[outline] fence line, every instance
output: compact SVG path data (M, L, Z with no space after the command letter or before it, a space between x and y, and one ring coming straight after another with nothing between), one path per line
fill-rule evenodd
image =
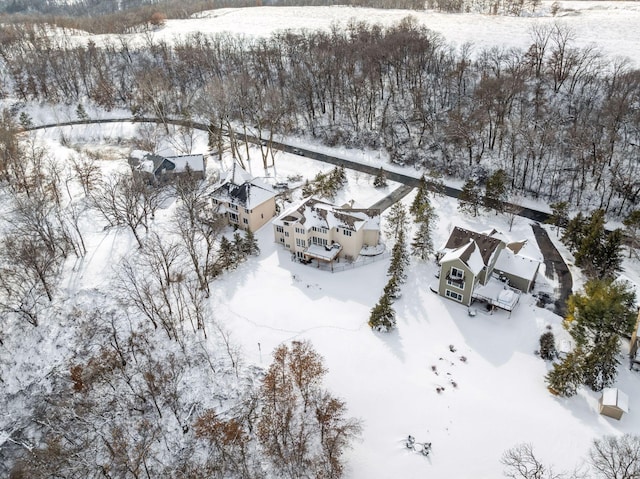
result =
M390 257L391 255L390 251L386 251L378 255L372 256L359 256L357 260L353 262L347 263L330 264L324 263L317 264L312 266L322 270L334 272L339 272L374 263L376 262Z

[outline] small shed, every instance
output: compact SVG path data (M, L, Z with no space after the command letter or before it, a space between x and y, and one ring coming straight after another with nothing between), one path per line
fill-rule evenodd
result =
M607 388L603 390L599 403L600 414L619 420L622 417L623 413L628 413L628 408L629 398L625 393L616 388Z

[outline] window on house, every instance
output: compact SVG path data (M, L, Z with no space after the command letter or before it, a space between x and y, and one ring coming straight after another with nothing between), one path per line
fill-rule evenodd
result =
M282 237L279 239L281 243L284 243L285 241L283 237Z
M229 216L230 221L234 222L238 222L238 215L235 213L231 213L230 211Z
M450 276L453 278L459 279L463 279L464 277L464 271L460 269L453 267L451 269Z
M276 232L281 233L285 232L284 231L284 230L283 226L277 225L276 228Z
M305 229L300 227L296 227L295 230L296 233L301 234L305 234Z
M296 245L300 247L305 247L306 243L304 239L298 238L296 238Z
M285 237L289 237L290 236L289 232L286 232L284 233Z
M234 204L230 203L229 206L229 208L236 211L238 210L238 206Z
M249 222L247 218L243 218L243 222L246 226L247 224L248 226Z
M246 214L250 214L251 212L252 211L246 208L244 208L245 215Z
M460 279L457 279L447 278L447 285L460 289L464 289L465 285L464 281Z
M447 297L455 300L461 302L463 301L463 295L453 291L447 289L446 291L445 289L445 296Z
M314 236L312 238L312 243L318 245L324 246L327 245L327 239L323 238L319 238Z
M344 234L342 235L348 236L352 236L352 232L351 230L343 229L342 233Z

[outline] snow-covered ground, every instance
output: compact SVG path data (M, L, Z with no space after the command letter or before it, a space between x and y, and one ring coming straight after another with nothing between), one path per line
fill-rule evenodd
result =
M363 437L348 454L348 479L380 477L501 477L500 457L505 450L523 442L531 443L540 459L560 469L572 469L579 465L595 436L639 431L640 376L627 370L625 359L616 384L630 396L630 413L619 422L597 414L598 394L583 389L572 399L559 399L548 393L543 379L550 365L535 355L539 337L549 325L560 339L563 334L561 319L550 311L536 307L534 296L524 295L513 314L500 311L469 317L465 307L432 293L428 287L435 282L436 264L412 260L402 297L394 304L398 319L398 330L389 334L374 334L367 325L369 312L378 299L386 280L387 260L334 274L290 261L290 255L274 243L271 223L256 232L262 253L212 285L212 311L243 350L247 362L267 367L275 346L296 339L309 339L326 360L328 388L346 400L351 414L364 420ZM116 261L136 249L128 231L104 231L88 223L89 252L86 259L61 285L64 301L94 301L100 289L107 289ZM438 196L432 199L439 216L435 245L443 244L454 225L479 230L494 227L514 239L528 239L528 256L540 257L528 220L517 218L510 233L506 218L490 213L473 218L458 215L456 201ZM348 172L348 184L335 201L340 204L354 199L357 205L369 206L398 186L394 184L383 190L373 189L371 176ZM267 172L273 180L300 173L309 178L331 166L280 152L276 158L276 170ZM432 454L427 458L404 447L404 440L410 433L419 442L433 442ZM66 140L98 137L97 126L64 128ZM62 131L53 129L38 134L58 156L64 157L69 151L56 144ZM552 291L556 283L539 275L537 290ZM125 167L122 148L120 158L104 162L107 169ZM626 275L638 283L638 262L627 265ZM210 173L230 167L229 160L224 164L209 162ZM252 174L262 177L262 168L257 151ZM167 214L160 213L153 228L160 229ZM63 352L51 350L52 358L64 358ZM205 148L202 136L195 148ZM414 198L412 193L403 200L407 204ZM124 128L115 135L127 135Z
M473 318L467 315L466 308L433 294L428 288L435 280L436 266L431 262L412 261L402 298L395 303L399 328L391 334L373 334L365 323L386 282L387 260L333 274L289 261L291 257L274 243L270 223L256 233L262 253L213 284L212 303L218 317L232 333L233 340L242 346L248 362L267 366L274 347L291 339L309 339L326 360L328 388L346 400L351 414L364 420L363 438L348 455L348 479L404 477L501 477L500 457L504 450L523 442L531 443L540 459L562 470L578 467L594 437L640 430L640 376L627 370L623 357L617 384L630 396L630 413L619 422L597 414L598 395L584 389L572 399L558 399L547 392L543 378L549 366L535 355L539 336L549 324L558 337L562 335L561 319L548 310L535 307L535 298L526 294L512 315L498 311L491 315L481 311ZM547 13L551 2L543 2L538 16L521 18L413 12L418 21L458 45L471 41L479 47L502 46L528 47L528 27L537 22L563 22L575 31L577 45L597 44L608 55L625 55L640 64L640 4L632 2L561 2L562 10L556 18ZM153 35L168 39L194 31L238 33L263 36L284 28L329 28L333 23L344 24L352 18L390 25L407 15L407 11L359 9L346 7L262 8L216 10L190 20L171 20ZM133 250L134 242L127 231L105 231L87 220L88 254L82 265L68 265L68 276L60 285L61 303L94 301L107 288L118 260ZM63 131L65 139L111 148L114 159L103 163L106 168L126 167L123 159L134 127L114 125L52 129L38 134L61 159L70 152L59 145ZM505 218L490 213L474 218L459 216L454 200L439 197L432 200L440 217L435 242L442 245L454 225L480 230L494 227L517 239L529 239L530 254L537 255L529 220L517 219L510 233ZM18 370L6 387L46 372L69 353L57 341L71 322L62 320L53 337L41 337L28 358L18 355L32 367ZM374 190L367 175L349 173L349 184L336 200L369 206L397 185L391 184L386 191ZM286 154L278 154L274 176L285 178L300 172L309 178L331 167ZM434 444L428 459L403 447L407 434ZM379 164L377 153L345 151L340 154L359 161ZM640 263L626 262L624 276L640 285ZM555 283L540 277L537 288L552 292ZM45 110L33 120L44 123L49 113ZM195 151L204 151L205 140L201 138ZM259 177L261 166L256 162L251 169ZM573 279L578 287L582 281L576 269ZM160 213L155 227L161 228L163 217ZM74 116L72 111L59 117Z
M550 12L551 1L544 0L533 15L520 17L496 16L476 14L451 14L428 11L384 10L343 6L325 7L260 7L236 9L220 9L202 13L191 19L179 20L168 20L165 26L151 33L152 38L170 40L195 32L210 33L232 33L254 37L267 36L286 29L320 29L329 30L333 25L344 26L353 20L380 24L388 27L409 15L428 28L443 35L446 40L458 47L469 42L475 45L475 50L494 47L516 47L526 49L531 43L529 31L532 25L560 23L572 29L575 35L575 45L584 47L595 45L609 57L621 56L631 58L636 65L640 64L640 37L637 33L640 22L640 3L627 1L560 1L560 11L553 17ZM144 42L148 33L128 36L137 41ZM100 36L91 36L94 41L99 42Z

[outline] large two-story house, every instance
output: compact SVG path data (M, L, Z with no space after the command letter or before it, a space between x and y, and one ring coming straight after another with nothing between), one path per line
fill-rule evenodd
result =
M276 194L270 186L258 178L253 178L249 173L235 165L230 173L212 193L212 200L219 212L225 215L229 224L245 230L256 231L276 215L276 204L275 200Z
M366 248L374 248L379 245L380 219L380 211L376 209L359 209L346 206L341 207L310 197L303 200L285 211L273 222L275 241L290 251L299 260L305 262L315 261L329 263L343 259L353 262Z
M474 299L481 300L498 307L511 311L517 303L521 292L530 292L533 286L541 262L520 253L525 242L508 242L495 230L485 233L475 232L455 226L445 246L439 252L440 271L438 289L439 294L443 296L469 306Z

